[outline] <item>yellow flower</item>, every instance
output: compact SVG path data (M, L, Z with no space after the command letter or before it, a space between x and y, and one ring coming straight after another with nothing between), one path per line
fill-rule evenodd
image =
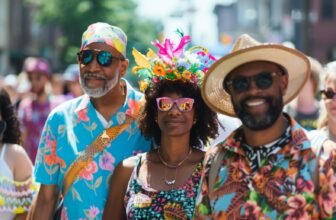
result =
M1 195L0 197L0 206L3 206L5 204L5 200Z
M20 206L13 211L15 215L16 214L20 214L25 212L25 209L21 206Z
M185 79L190 80L191 75L192 73L190 71L186 70L184 72L183 70L182 77Z
M148 82L142 80L138 82L140 91L144 91L143 92L147 89L148 85Z
M173 72L176 77L176 81L177 80L181 79L181 74L176 70Z
M158 63L153 67L153 71L155 75L160 76L166 76L166 73L164 64L160 63Z

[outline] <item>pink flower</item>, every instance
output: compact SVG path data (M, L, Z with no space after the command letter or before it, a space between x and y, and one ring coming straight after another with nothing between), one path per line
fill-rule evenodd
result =
M129 109L126 112L126 114L134 118L137 118L142 105L144 100L137 101L133 99L131 99L128 101L128 105Z
M290 207L286 212L287 215L286 220L290 220L297 219L297 220L302 219L309 219L309 215L306 209L308 208L305 206L308 206L305 199L302 195L296 195L296 196L289 198L288 203L289 207Z
M67 212L67 208L65 207L64 206L61 212L61 219L66 220L68 220Z
M78 122L82 121L86 121L86 122L90 121L89 117L87 115L88 108L84 108L86 109L83 109L79 111L78 111L77 115L78 113Z
M329 217L332 215L334 206L335 206L334 201L335 203L336 193L334 187L336 180L333 170L330 169L327 173L320 173L320 187L321 185L320 193L318 199L321 209L322 217L325 218Z
M88 214L90 218L94 219L99 213L100 212L98 208L94 206L91 206L89 210L88 209Z
M87 180L91 180L93 179L93 175L92 174L96 173L98 169L97 166L96 162L95 161L91 161L81 173L79 176L81 178L83 178Z
M171 64L172 62L173 57L180 57L181 53L182 54L184 46L191 42L191 37L187 35L182 37L177 47L175 49L173 42L170 41L170 39L165 39L165 40L164 44L161 44L157 41L153 42L152 44L158 48L159 48L158 54L166 63Z
M314 191L314 184L311 180L307 180L309 181L303 179L302 177L298 177L296 182L296 186L298 190L298 192L308 192L313 193Z
M100 157L99 160L99 167L104 170L112 171L114 170L114 166L115 158L109 153L105 151Z

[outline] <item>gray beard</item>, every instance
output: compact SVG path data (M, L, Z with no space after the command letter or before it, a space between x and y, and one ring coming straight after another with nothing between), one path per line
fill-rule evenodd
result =
M110 80L109 80L105 77L100 75L100 74L95 73L91 73L83 74L84 75L79 77L80 84L84 92L91 97L95 98L99 98L105 95L118 84L118 81L119 71L116 71L113 78ZM94 76L103 80L104 80L104 83L102 87L98 88L91 88L86 85L85 78L88 76Z

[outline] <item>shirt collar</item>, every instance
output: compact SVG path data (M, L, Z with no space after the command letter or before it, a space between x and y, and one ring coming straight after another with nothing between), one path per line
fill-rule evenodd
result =
M127 80L122 78L122 84L123 82L126 88L126 97L124 103L121 108L125 110L126 115L135 119L138 117L139 111L143 103L144 99L140 100L141 101L133 99L135 98L133 94L134 92L134 88L129 84ZM83 97L78 106L75 110L75 113L78 115L82 113L83 111L87 111L91 103L90 101L90 97L86 94L85 94L81 97Z
M304 129L291 117L287 114L283 113L288 120L291 128L291 141L284 147L278 152L278 154L282 154L285 156L293 155L300 151L308 150L312 152L307 155L311 158L314 157L313 154L311 143L308 138L305 129ZM242 126L241 126L230 135L225 141L221 143L219 147L226 148L224 149L241 155L245 157L245 153L241 146L242 136Z

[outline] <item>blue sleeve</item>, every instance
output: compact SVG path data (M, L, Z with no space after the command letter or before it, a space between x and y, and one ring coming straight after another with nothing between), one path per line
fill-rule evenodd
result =
M56 151L57 153L57 144L58 128L60 121L54 111L49 115L42 132L37 154L34 169L34 174L36 181L40 183L49 185L54 184L58 184L59 182L58 178L61 168L65 167L65 163L61 158L57 156Z

